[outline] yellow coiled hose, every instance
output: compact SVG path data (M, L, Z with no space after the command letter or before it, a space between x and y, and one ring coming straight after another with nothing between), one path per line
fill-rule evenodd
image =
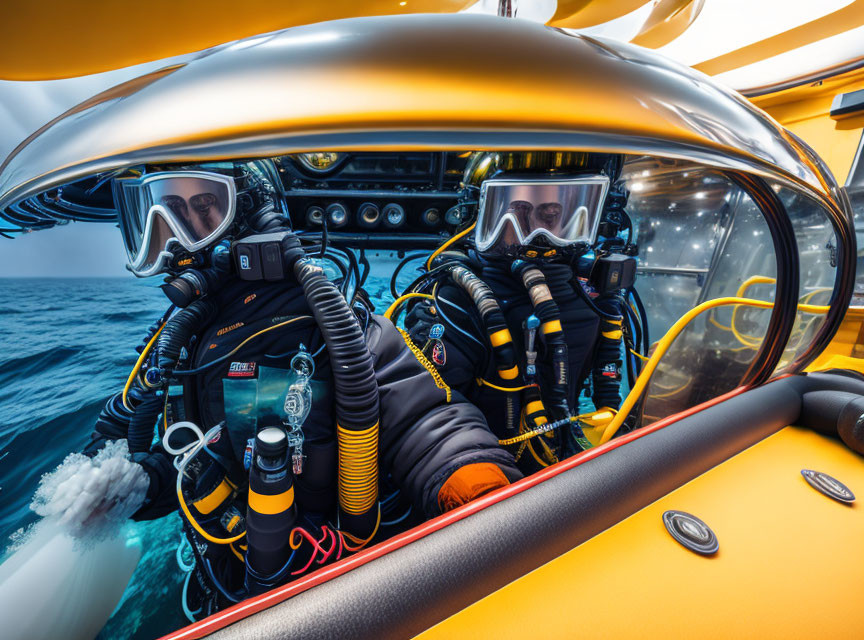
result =
M339 458L339 502L342 509L348 514L359 515L366 513L374 506L377 500L378 471L377 464L378 434L379 426L378 423L368 429L357 431L347 429L337 424L337 431Z

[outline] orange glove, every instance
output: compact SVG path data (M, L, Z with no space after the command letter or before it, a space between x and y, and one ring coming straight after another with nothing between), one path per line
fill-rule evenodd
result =
M439 491L438 496L438 504L441 514L469 502L474 499L501 487L508 485L509 481L499 467L493 463L472 463L458 469L448 478Z

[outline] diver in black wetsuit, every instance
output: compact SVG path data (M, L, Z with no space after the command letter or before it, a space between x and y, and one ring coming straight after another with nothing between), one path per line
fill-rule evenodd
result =
M273 184L279 177L267 162L172 170L115 179L114 193L132 271L138 275L170 274L163 288L173 304L139 347L140 357L125 389L111 398L99 418L87 452L93 454L109 440L127 439L133 461L142 467L150 480L145 502L133 518L146 521L180 510L195 566L187 578L185 610L200 618L233 602L264 591L395 532L393 522L418 522L453 508L521 477L511 454L499 448L480 411L446 385L428 361L390 323L372 314L361 293L352 307L289 229Z
M633 285L636 247L617 236L627 220L623 207L628 194L617 184L623 158L601 154L558 154L544 164L543 154L478 154L466 170L466 203L479 202L472 244L467 252L437 251L427 263L428 275L420 278L412 291L428 297L423 301L410 300L406 325L413 340L430 357L447 383L481 408L501 444L514 454L521 470L527 474L591 446L582 427L601 427L613 417L621 402L623 290ZM577 419L582 391L586 391L598 411Z

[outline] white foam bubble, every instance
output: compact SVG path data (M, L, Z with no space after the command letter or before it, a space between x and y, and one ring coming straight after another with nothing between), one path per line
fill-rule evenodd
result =
M4 620L3 637L11 639L64 638L82 639L93 638L102 627L119 601L140 557L140 543L129 540L124 527L128 519L143 503L149 482L146 472L130 460L126 440L110 442L92 459L77 453L70 454L57 469L43 476L30 507L43 518L25 531L20 531L13 535L13 552L0 567L0 619Z
M70 454L57 469L43 476L31 504L31 509L45 518L56 518L60 528L73 537L91 540L114 535L118 529L142 505L149 483L148 476L141 466L130 460L126 440L110 441L93 459L78 453Z

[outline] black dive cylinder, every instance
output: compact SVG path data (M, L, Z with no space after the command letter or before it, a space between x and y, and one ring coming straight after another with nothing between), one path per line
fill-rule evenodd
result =
M297 509L294 499L293 477L289 467L287 435L282 428L270 427L259 432L255 439L253 463L250 472L246 527L248 545L246 555L246 584L250 595L262 593L274 586L288 569L288 563L291 556L290 535L297 517Z

